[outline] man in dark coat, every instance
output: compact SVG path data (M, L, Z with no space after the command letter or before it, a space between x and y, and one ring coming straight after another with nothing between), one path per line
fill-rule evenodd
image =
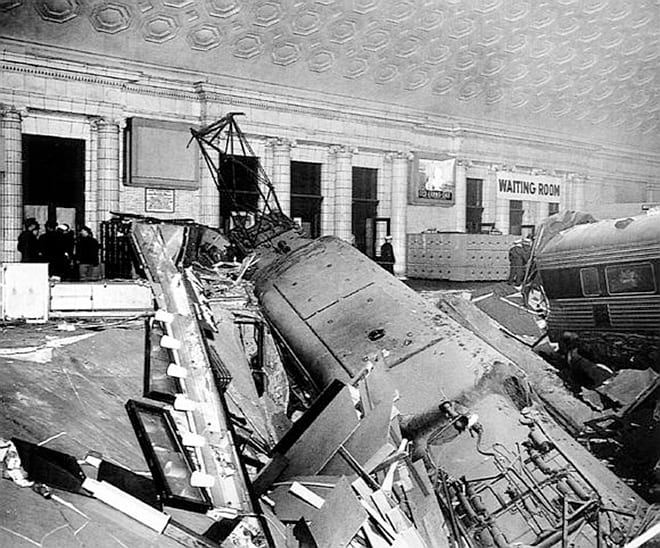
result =
M395 258L391 242L393 237L389 235L385 237L385 241L382 245L380 251L380 263L383 267L386 270L392 274L395 274L393 269L395 262Z
M528 238L521 239L523 240L516 241L509 251L510 272L509 276L508 283L519 287L525 279L526 266L531 254L531 247L532 241Z
M510 267L509 277L507 282L511 285L517 286L521 285L524 274L524 266L525 262L524 257L524 251L522 245L522 240L520 240L515 242L513 246L509 250L508 254Z
M77 252L76 257L78 264L80 281L91 281L100 279L99 252L100 246L98 241L93 237L93 233L89 227L86 226L80 229L77 245Z
M62 250L64 254L63 264L63 270L61 274L63 280L70 280L74 278L73 268L75 237L73 232L68 224L65 223L58 225L57 230L60 236Z
M67 273L67 260L65 246L61 232L57 230L57 222L52 220L45 223L46 232L40 236L38 241L40 254L44 262L48 262L49 266L49 276L57 276L61 278Z
M39 224L35 218L28 218L25 222L25 230L19 235L17 248L21 255L21 262L39 262L39 247L38 242Z

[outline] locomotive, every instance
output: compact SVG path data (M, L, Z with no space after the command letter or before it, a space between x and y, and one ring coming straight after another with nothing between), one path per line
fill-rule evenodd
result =
M236 213L227 236L239 256L251 256L246 277L253 281L255 294L271 330L285 350L294 357L296 371L317 394L337 380L359 392L360 402L369 401L374 406L386 400L393 401L402 434L413 442L416 456L422 457L442 506L452 538L461 546L510 546L515 543L548 547L564 545L589 546L616 545L619 532L632 530L635 508L646 509L646 503L583 449L541 410L521 370L488 344L345 241L332 236L310 239L283 213L262 166L250 167L232 152L255 156L234 119L237 113L230 113L215 123L192 132L225 199L232 200L233 181L223 179L223 174L252 171L254 192L260 196L247 216L244 203L232 203ZM240 170L226 169L230 163L240 163ZM228 145L236 137L240 145Z

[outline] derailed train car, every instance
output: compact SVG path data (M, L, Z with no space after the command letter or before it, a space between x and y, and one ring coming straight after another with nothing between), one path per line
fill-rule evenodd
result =
M563 230L540 242L533 248L532 267L528 273L526 284L540 284L547 300L547 328L549 337L565 351L575 346L582 356L617 369L631 368L660 370L660 215L642 215L623 219L583 223Z
M337 379L353 387L374 405L393 396L403 434L416 442L416 456L422 456L443 508L450 537L461 546L510 546L514 543L539 546L615 546L634 535L633 517L646 506L641 499L561 430L537 405L521 371L488 345L347 243L335 237L305 238L281 212L267 182L261 205L276 204L271 210L256 211L254 226L243 225L240 216L229 237L238 250L252 256L250 273L262 310L286 350L294 356L300 373L319 391ZM217 184L227 186L214 159L216 151L222 163L228 153L214 143L225 142L223 130L241 136L230 114L217 123L194 133L204 152Z

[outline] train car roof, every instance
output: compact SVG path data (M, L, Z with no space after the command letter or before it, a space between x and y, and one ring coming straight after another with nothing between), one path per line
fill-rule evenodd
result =
M646 243L660 243L660 215L641 215L633 217L603 220L595 223L583 224L572 227L559 233L553 238L548 243L539 253L539 258L557 253L562 253L574 251L585 251L603 249L624 249Z

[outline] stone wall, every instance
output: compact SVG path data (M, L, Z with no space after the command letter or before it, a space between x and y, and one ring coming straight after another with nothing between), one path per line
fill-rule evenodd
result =
M240 124L275 185L284 210L289 209L289 161L312 161L322 163L322 232L349 239L351 232L351 166L371 167L378 170L378 216L391 218L396 256L404 258L406 234L433 228L442 231L465 231L465 178L481 178L484 182L484 222L494 222L505 232L508 226L508 204L497 196L494 180L499 169L523 173L546 173L561 178L565 186L560 207L582 209L620 198L622 183L653 188L660 158L563 140L531 129L509 134L484 122L483 127L462 126L460 122L434 118L415 110L337 97L248 81L199 81L199 74L126 62L126 68L109 68L101 57L54 49L30 51L7 46L0 64L0 96L4 160L1 175L0 211L4 214L0 230L3 240L2 261L18 260L14 245L22 220L20 156L20 138L25 133L83 139L85 143L85 222L96 231L113 210L145 214L145 189L123 185L124 156L123 132L127 118L138 117L181 122L196 126L216 120L229 111L245 112ZM411 152L420 155L444 155L457 159L455 201L451 207L407 205ZM197 190L174 190L176 210L162 217L188 217L212 225L218 222L219 198L200 155L200 184ZM525 222L536 223L548 214L547 203L527 206ZM403 261L397 267L399 275L406 273Z

